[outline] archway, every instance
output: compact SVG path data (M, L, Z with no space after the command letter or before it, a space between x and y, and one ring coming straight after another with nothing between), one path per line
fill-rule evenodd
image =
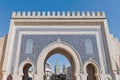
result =
M55 42L48 45L48 46L44 48L42 52L40 53L37 64L37 69L39 77L43 79L44 73L45 75L44 70L44 65L46 61L50 56L56 54L54 53L59 53L65 56L70 62L72 68L74 80L79 80L79 74L81 71L81 66L82 62L81 64L81 59L79 55L75 49L69 45L63 42Z
M33 68L31 64L29 63L27 63L23 68L23 75L22 80L32 80L32 76Z
M98 72L96 67L92 64L88 64L86 68L87 74L88 74L87 79L88 80L98 80L97 72Z
M47 59L46 60L44 63L44 68L45 78L43 79L52 80L57 80L55 79L64 80L72 80L70 79L74 80L72 78L72 74L71 65L69 61L65 56L60 53L56 53L52 55Z
M57 48L51 51L47 56L44 63L45 66L46 62L52 56L57 54L59 54L59 57L61 55L64 56L65 58L67 58L68 61L69 61L70 65L69 68L71 68L71 71L70 72L73 72L71 73L71 76L70 76L72 80L76 80L74 79L75 76L74 75L75 74L75 71L76 69L75 69L75 63L73 62L72 57L68 54L68 52L65 51L65 50L59 48ZM58 76L59 78L61 80L61 79L64 80L64 79L62 79L62 76L63 78L67 78L67 77L65 77L67 74L65 75L65 74L62 74L63 73L59 74L57 73L55 75L52 75L54 77L54 76ZM60 66L59 63L57 65L59 67L59 73L60 73ZM44 71L45 71L45 67L44 67ZM52 80L55 80L55 79L52 79ZM67 54L67 55L66 54ZM45 72L44 72L45 73ZM66 80L66 79L65 80Z

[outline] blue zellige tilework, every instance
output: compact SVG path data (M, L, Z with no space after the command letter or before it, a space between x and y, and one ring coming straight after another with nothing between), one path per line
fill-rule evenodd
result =
M20 63L22 62L28 58L30 58L35 64L37 61L38 57L42 50L44 48L49 44L53 42L57 41L58 38L62 40L60 41L62 41L70 45L76 49L80 55L82 59L82 63L86 63L84 62L89 59L91 56L98 64L99 62L98 50L97 48L96 39L95 35L23 35L22 37L22 41L20 53L20 60L19 64ZM85 49L85 41L86 39L90 39L92 41L93 49L93 54L91 55L87 55ZM34 44L33 47L34 47L33 50L33 54L26 54L25 52L26 42L28 39L32 39Z
M38 57L44 47L45 47L49 44L53 42L57 41L58 38L62 40L60 41L62 41L70 45L75 49L76 49L80 56L81 56L83 65L84 65L85 61L86 61L91 57L96 61L99 67L100 67L99 64L100 64L99 59L97 44L95 35L91 35L87 34L89 35L24 35L22 36L22 40L21 44L22 42L20 49L20 56L19 65L25 60L27 59L25 58L29 58L34 62L35 66L34 65L35 69L35 73L36 71L36 67L37 67L36 65ZM12 63L11 69L11 73L15 72L14 71L14 68L16 59L16 55L17 49L16 49L18 45L19 41L18 40L18 36L20 31L31 31L29 32L34 31L97 31L97 29L86 29L82 28L84 29L77 28L73 29L71 28L59 29L55 28L51 29L52 28L48 29L50 28L47 29L43 28L44 29L31 28L27 29L29 28L18 28L16 31L15 39L13 50L12 60L11 65ZM32 47L34 47L33 50L33 54L25 54L26 40L28 39L32 39L33 41L34 46ZM93 49L93 55L87 55L85 49L85 39L90 39L92 41Z

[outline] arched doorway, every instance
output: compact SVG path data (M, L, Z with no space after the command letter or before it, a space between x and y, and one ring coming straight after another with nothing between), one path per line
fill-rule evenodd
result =
M71 61L73 61L71 56L69 55L66 56L65 54L69 54L67 52L59 48L55 48L57 49L52 50L46 58L44 64L45 65L46 63L46 62L50 57L55 55L59 55L59 56L57 59L57 60L61 60L59 58L60 57L62 59L66 58L69 63L69 66L68 66L64 64L65 65L61 65L58 63L62 61L63 60L56 62L55 60L56 64L55 62L56 65L54 66L55 70L55 72L53 72L51 79L54 80L58 80L56 79L63 80L67 80L69 79L66 78L70 77L71 78L68 80L74 80L75 80L75 75L74 77L75 72L75 68L74 64L75 66L74 62ZM69 74L67 74L67 69L69 69ZM45 71L45 67L44 65L44 75L46 72ZM62 73L62 69L64 66L64 70ZM64 58L63 58L60 56L65 56L64 57ZM63 63L66 61L62 62Z
M65 56L69 61L71 65L73 74L72 73L74 80L79 80L79 74L81 71L81 66L82 62L81 64L81 59L79 55L75 49L69 45L65 43L61 42L54 42L56 43L52 43L48 45L48 46L44 48L42 52L40 53L37 63L37 69L39 78L45 79L44 78L43 76L45 75L44 69L44 65L46 61L50 56L56 54L54 53L59 53Z
M30 63L27 63L23 68L23 75L22 80L32 80L33 67L32 66Z
M87 79L88 80L98 80L97 71L96 67L92 64L88 64L86 68L87 74L88 74Z

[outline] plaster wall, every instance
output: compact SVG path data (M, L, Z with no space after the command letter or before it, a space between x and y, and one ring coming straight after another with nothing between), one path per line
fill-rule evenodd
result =
M110 56L111 54L111 58L113 69L114 70L116 70L115 62L118 66L119 65L119 61L120 53L120 43L118 39L113 37L111 34L110 38L111 52Z
M112 64L113 70L113 72L116 76L115 75L116 79L116 80L120 80L120 43L118 39L113 37L112 33L109 38L110 42L111 52L110 50L111 54L110 53L111 57Z
M4 37L1 37L0 40L0 62L1 62L2 50L4 42Z
M7 36L0 38L0 80L2 80L2 68L4 59L6 46L7 38Z

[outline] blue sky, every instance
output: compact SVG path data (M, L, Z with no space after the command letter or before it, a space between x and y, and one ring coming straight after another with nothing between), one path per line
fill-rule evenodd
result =
M120 0L0 0L0 37L3 36L8 33L9 25L12 11L105 11L106 13L107 19L108 17L108 22L111 33L114 34L115 37L120 38L120 30L119 32L120 28Z
M105 11L107 17L110 30L111 33L115 35L114 36L120 39L120 0L0 0L0 37L1 37L8 33L10 20L12 11Z
M55 68L56 63L59 64L61 71L64 64L67 68L68 66L69 68L70 64L67 58L63 55L56 53L58 54L55 54L49 57L47 61L47 64L48 62L51 66L53 73Z

